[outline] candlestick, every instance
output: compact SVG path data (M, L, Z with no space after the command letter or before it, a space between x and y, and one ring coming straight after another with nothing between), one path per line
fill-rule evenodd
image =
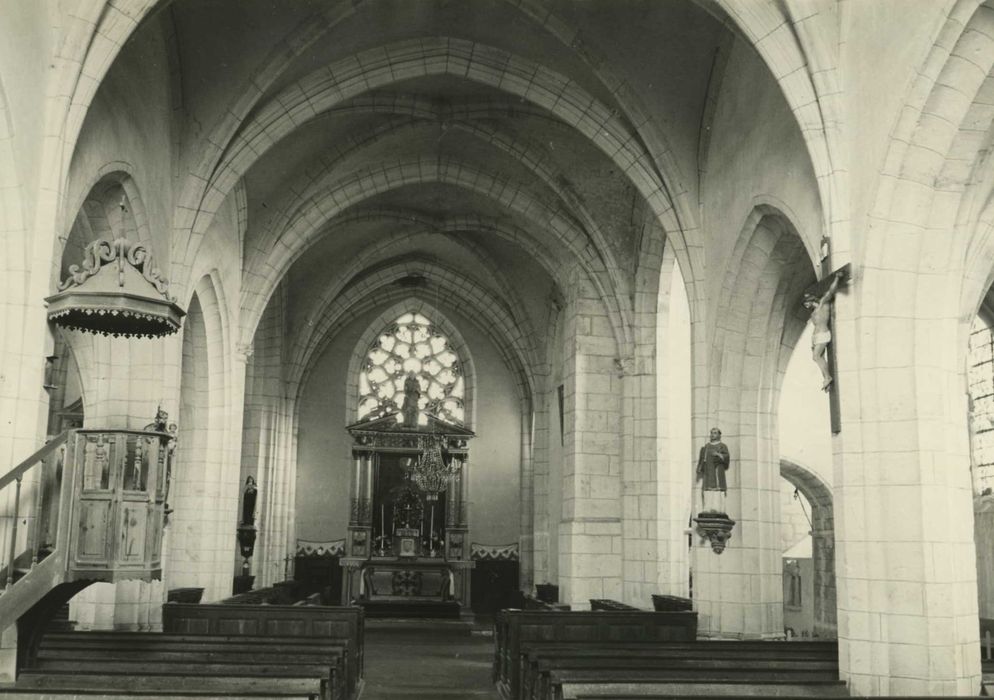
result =
M429 536L429 544L430 556L435 556L434 537L434 504L431 507L430 519Z
M385 531L385 515L384 517L385 508L384 504L381 504L381 536L385 536L386 532Z

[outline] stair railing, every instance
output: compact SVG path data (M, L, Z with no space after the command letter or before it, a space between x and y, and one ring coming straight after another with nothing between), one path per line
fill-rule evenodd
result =
M61 504L63 500L63 486L72 471L72 460L66 460L67 449L72 443L70 437L75 431L67 430L50 440L41 448L0 477L0 503L4 504L10 527L4 528L0 555L6 557L1 571L0 588L5 594L14 584L16 573L26 573L57 548L65 547L67 543L59 541ZM30 517L26 546L22 551L28 553L21 557L21 568L18 572L18 540L20 521ZM34 490L30 504L25 504L22 499L25 484L33 484Z

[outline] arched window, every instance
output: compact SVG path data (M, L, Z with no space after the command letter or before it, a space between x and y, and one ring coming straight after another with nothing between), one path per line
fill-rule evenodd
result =
M459 358L451 348L449 341L429 319L420 313L409 312L400 316L382 332L368 352L359 377L358 419L375 418L400 409L403 404L405 380L411 373L417 378L421 391L419 403L419 425L427 424L427 411L449 422L463 425L465 418L464 394L465 383ZM398 412L398 421L402 422L402 417Z
M979 492L988 487L994 486L994 334L988 324L978 317L974 320L970 336L968 377L972 428L972 453L975 490Z

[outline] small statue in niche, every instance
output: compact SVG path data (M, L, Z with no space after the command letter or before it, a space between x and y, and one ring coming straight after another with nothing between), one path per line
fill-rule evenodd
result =
M834 274L827 290L819 298L812 294L806 294L802 305L811 311L812 335L812 357L822 373L823 378L822 391L828 391L833 381L829 367L827 353L829 344L832 340L832 335L830 327L832 302L840 280L839 274Z
M255 478L250 475L246 479L245 488L243 493L242 512L241 525L254 525L254 517L257 495L257 488Z
M709 432L709 442L701 448L696 472L698 480L702 481L702 504L704 512L724 513L724 500L727 489L725 473L730 465L730 456L728 448L721 440L721 430L714 426Z
M401 410L404 425L410 427L415 427L418 425L419 407L419 403L421 395L421 386L414 372L410 372L405 380L404 387L404 398Z

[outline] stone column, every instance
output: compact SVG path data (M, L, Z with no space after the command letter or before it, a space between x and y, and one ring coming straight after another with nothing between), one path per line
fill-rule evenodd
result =
M527 587L522 579L522 590L530 591L533 584L549 581L550 567L550 519L549 515L550 481L549 440L554 439L558 440L558 425L554 430L549 427L550 412L546 406L547 402L555 400L547 393L539 397L540 403L535 415L532 485L533 507L531 534L532 540L532 578ZM557 483L554 488L560 488Z
M658 472L659 468L656 451L656 402L654 357L637 356L619 360L620 383L624 395L622 417L623 446L623 550L624 602L637 607L651 607L652 594L658 592L659 579Z
M959 287L945 277L898 269L901 261L889 261L895 269L863 269L854 286L837 296L833 333L837 359L842 431L833 438L835 541L840 673L854 695L977 695L981 686L976 563L967 421L968 415L962 321L947 314L956 300L943 297ZM915 303L897 303L917 299L934 310L925 315ZM916 270L919 256L907 256L907 262Z
M530 590L534 582L533 574L534 558L534 525L535 507L534 484L534 465L532 457L532 417L530 411L522 413L521 424L521 498L519 549L519 585L522 590Z
M761 439L759 435L770 435L769 426L758 425L728 429L732 422L719 423L717 427L723 428L722 441L729 447L731 467L726 473L728 486L724 510L735 523L725 549L718 553L713 542L700 535L699 526L695 526L692 560L694 608L699 612L699 634L707 637L752 639L783 638L783 606L782 561L779 537L779 469L774 467L768 439ZM702 509L700 482L696 482L692 512L696 518ZM698 449L708 441L703 434L696 444ZM763 452L757 453L759 443L765 445ZM737 433L740 428L748 434Z
M560 600L578 609L588 608L590 598L622 599L621 449L619 440L622 390L618 374L617 352L607 312L589 281L583 278L576 281L564 317L567 345L564 372L565 441L562 480L562 519L559 529L559 572Z

